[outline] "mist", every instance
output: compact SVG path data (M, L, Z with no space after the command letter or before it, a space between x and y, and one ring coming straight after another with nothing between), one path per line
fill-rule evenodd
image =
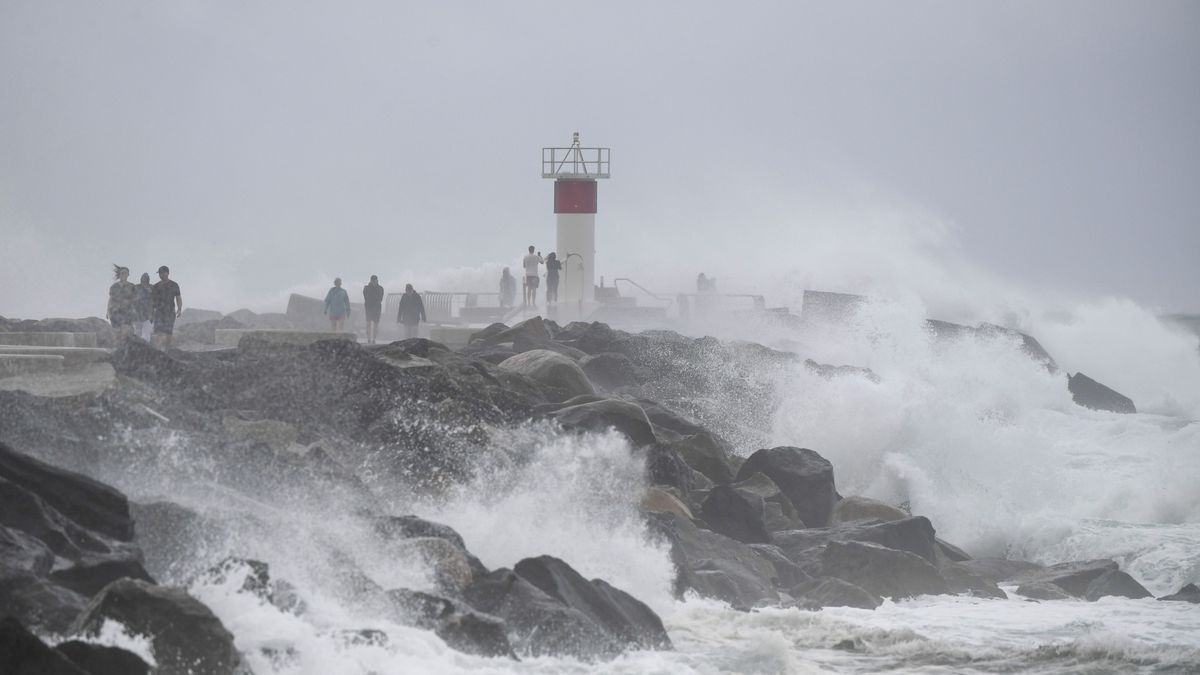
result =
M1027 298L1134 302L1159 311L1197 311L1200 192L1200 80L1200 7L1186 2L922 3L607 3L596 5L463 3L161 2L90 3L28 0L4 3L0 14L0 315L21 317L102 315L112 262L139 273L168 264L187 307L281 311L291 291L319 294L339 275L352 287L374 273L392 287L410 281L427 290L492 290L500 267L515 264L527 244L553 249L551 185L538 176L540 147L569 144L570 134L613 149L613 179L601 183L597 233L598 277L632 277L662 293L684 290L701 270L719 278L722 290L765 293L772 304L792 304L804 287L885 294L903 285L938 312L1010 313Z

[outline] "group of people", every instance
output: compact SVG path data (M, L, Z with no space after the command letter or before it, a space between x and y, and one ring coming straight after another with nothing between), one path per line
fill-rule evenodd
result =
M411 283L406 285L405 292L401 297L397 314L397 323L404 326L406 338L417 337L420 322L427 321L423 301ZM369 283L363 287L364 310L367 324L367 344L376 344L385 291L379 283L377 275L371 275ZM327 293L324 303L324 313L329 317L332 332L343 332L345 320L351 316L351 304L348 293L342 286L342 278L335 278L334 285Z
M536 296L540 278L539 265L546 265L546 303L548 307L558 302L558 288L562 264L557 258L557 254L553 251L543 258L540 251L535 252L535 246L531 245L523 259L524 279L522 304L526 307L536 307ZM500 303L502 307L514 307L516 291L516 281L509 269L505 267L500 280Z
M110 286L106 317L121 337L137 334L144 339L149 338L152 332L154 342L165 349L171 346L175 320L182 313L182 299L179 285L169 278L170 270L165 265L158 268L159 281L151 286L149 273L142 273L139 285L129 281L130 268L113 264L115 282Z

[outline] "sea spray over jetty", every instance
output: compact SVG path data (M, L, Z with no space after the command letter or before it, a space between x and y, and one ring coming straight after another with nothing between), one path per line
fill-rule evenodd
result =
M855 362L806 360L802 354L659 331L631 335L600 324L494 326L458 354L422 339L369 348L333 340L302 347L246 338L235 351L158 353L137 340L118 344L112 358L116 384L96 394L54 398L0 391L0 438L7 446L5 593L23 602L18 618L50 644L68 634L84 635L121 598L165 597L153 612L120 617L127 631L149 633L190 601L171 588L184 588L212 617L207 672L233 672L228 653L255 672L576 671L613 658L611 669L630 672L712 669L787 673L814 665L857 671L953 663L962 670L1099 666L1189 668L1200 653L1179 626L1200 626L1191 604L1119 597L1145 594L1139 581L1161 596L1196 578L1183 544L1197 541L1187 503L1163 543L1104 550L1088 528L1135 530L1138 510L1075 513L1059 548L1039 544L1035 529L978 525L996 515L1021 515L1021 499L1050 514L1064 505L1034 488L1008 499L977 495L976 470L1002 480L1005 455L1029 446L1046 464L1076 472L1106 472L1105 452L1052 464L1057 446L1021 442L1046 414L1080 431L1124 423L1133 433L1165 433L1164 449L1195 438L1195 424L1091 412L1072 402L1064 380L1024 353L1010 335L938 344L926 332L909 343L929 351L907 372L902 366L916 352L900 352L883 332L865 342L873 358ZM57 494L107 494L109 519L134 531L107 530ZM1043 622L1046 643L994 639L981 626ZM1081 618L1126 630L1127 642L1101 647ZM167 636L152 640L147 655L169 670L180 651ZM1011 384L963 375L980 360L1011 374ZM120 492L33 462L24 454L97 477ZM973 559L961 550L1036 559L1033 563ZM1018 593L1080 599L1024 603ZM1048 568L1039 563L1121 557Z

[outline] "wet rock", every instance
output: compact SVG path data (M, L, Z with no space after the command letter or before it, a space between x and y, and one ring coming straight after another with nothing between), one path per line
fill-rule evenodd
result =
M822 569L825 574L843 579L877 595L897 599L929 594L944 594L949 592L949 587L931 563L921 557L909 552L892 549L873 543L833 541L827 544L821 556Z
M972 557L962 549L939 538L935 538L935 543L939 557L951 562L965 562L973 559Z
M848 365L832 365L819 363L807 358L804 363L807 370L819 376L830 380L840 377L861 377L875 383L881 382L881 378L868 368Z
M586 375L577 363L569 357L544 349L534 349L511 357L500 364L499 368L523 375L537 383L550 401L560 402L582 395L594 395L595 391Z
M154 578L183 580L191 578L204 571L206 562L192 553L198 550L220 550L224 543L225 535L219 524L189 508L169 501L159 501L148 503L131 503L131 513L137 523L136 542L144 553L144 565Z
M639 504L639 508L645 511L654 512L674 513L690 520L694 517L688 505L669 490L661 486L651 486L646 489Z
M756 473L734 484L735 489L753 494L763 498L766 509L766 519L767 529L772 532L793 530L805 528L805 524L800 518L791 502L771 479L762 473Z
M1108 570L1089 583L1084 594L1085 599L1089 601L1095 601L1107 596L1115 596L1136 599L1153 597L1151 593L1128 574L1119 570Z
M739 482L758 472L765 474L775 483L794 506L801 520L811 527L823 527L828 525L836 497L833 470L831 463L813 450L784 446L757 451L744 462L738 472L737 478Z
M764 560L770 563L775 571L776 587L787 588L811 579L810 575L797 565L787 558L780 548L772 544L750 544L749 547Z
M701 517L711 530L747 544L758 543L770 543L772 540L765 523L765 506L762 497L749 491L736 489L733 485L718 485L710 490L701 507Z
M709 433L700 433L681 437L668 443L690 467L698 471L717 484L733 482L735 473L728 449Z
M882 600L876 595L856 585L836 577L821 577L796 584L787 590L793 600L784 606L795 606L807 609L818 609L826 607L850 607L870 610L874 610L882 604Z
M85 556L75 561L68 567L50 572L49 579L59 585L87 597L94 595L110 583L119 579L134 579L153 584L155 580L144 569L139 559L140 555L135 549L124 554L100 556Z
M1106 559L1099 560L1064 562L1011 579L1023 585L1035 582L1051 583L1070 595L1077 598L1085 597L1089 584L1106 572L1118 570L1117 562Z
M890 548L915 554L935 566L940 562L935 541L935 532L929 520L922 516L882 523L860 522L829 528L814 528L774 533L774 541L786 552L789 557L806 569L819 556L821 547L830 542L862 542L873 543Z
M974 558L969 560L961 562L961 566L972 573L995 582L1003 582L1028 576L1045 569L1043 565L1026 561L995 558Z
M614 390L622 387L637 385L645 381L646 376L625 354L611 353L602 353L584 356L580 361L580 365L591 382L607 390Z
M454 595L461 593L473 581L473 570L464 550L445 539L433 537L417 537L400 541L403 555L416 556L431 569L439 590Z
M1200 604L1200 588L1195 584L1189 583L1182 587L1176 593L1158 598L1158 600L1165 601L1174 601L1189 602L1195 604Z
M464 593L464 598L474 609L504 619L510 642L518 654L534 656L565 655L588 659L615 656L622 648L607 631L579 610L571 607L550 596L512 570L501 568L477 579Z
M511 343L521 338L538 342L547 342L551 341L550 331L541 316L536 316L517 324L510 328L500 323L490 325L484 330L474 334L469 339L470 343L478 342L484 345L493 345Z
M676 568L675 593L680 597L692 590L701 596L721 600L738 609L749 609L761 603L777 601L778 596L775 586L776 573L772 565L747 545L717 533L698 528L691 522L675 514L647 514L647 520L651 530L666 540L671 547L671 558Z
M654 443L658 440L645 413L637 404L623 399L604 398L602 399L584 399L579 403L572 405L570 400L565 406L556 408L549 406L539 409L539 415L557 422L566 429L596 432L601 432L611 428L623 433L633 445L638 446Z
M140 656L119 648L100 645L74 640L70 640L57 645L54 649L90 675L150 675L151 671L150 667Z
M10 617L0 619L0 665L6 675L76 675L91 675L73 663L64 655L51 648L21 625L17 619Z
M679 455L670 446L659 443L653 443L644 447L646 455L645 461L647 482L652 485L662 485L672 487L681 494L689 494L695 487L693 477L695 473Z
M405 589L396 589L386 593L400 615L398 619L426 629L432 630L450 646L458 651L483 656L517 658L507 637L507 627L502 619L475 611L467 606L446 598L427 593Z
M206 579L211 583L222 584L231 581L237 582L240 590L254 595L268 602L273 602L272 594L273 588L268 564L261 561L237 557L227 557L209 569L205 574Z
M1092 379L1081 373L1069 376L1068 382L1068 388L1075 403L1088 408L1118 413L1137 413L1136 408L1131 399Z
M671 643L660 618L646 605L632 596L600 579L587 580L561 559L543 555L535 558L522 559L514 567L514 571L551 597L581 612L602 627L622 646L643 649L671 649Z
M937 569L946 583L950 593L970 595L974 597L1002 599L1006 599L1008 595L991 580L975 574L957 562L946 562Z
M858 521L871 520L888 522L909 518L910 514L894 506L869 498L857 496L847 496L837 501L832 510L830 523L835 525Z
M1034 581L1021 584L1017 587L1015 592L1019 595L1030 599L1046 601L1061 600L1069 600L1074 598L1058 586L1052 583L1043 581Z
M232 675L241 661L230 633L208 608L181 589L155 586L141 581L122 579L111 584L94 597L72 626L71 633L96 634L107 618L124 624L131 633L148 636L151 640L159 672L163 675L190 675L197 672L215 675Z

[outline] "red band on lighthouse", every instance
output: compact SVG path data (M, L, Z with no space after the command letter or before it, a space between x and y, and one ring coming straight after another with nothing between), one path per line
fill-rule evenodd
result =
M556 214L570 213L583 214L593 214L597 212L597 183L593 180L565 180L561 179L555 181L554 210Z

